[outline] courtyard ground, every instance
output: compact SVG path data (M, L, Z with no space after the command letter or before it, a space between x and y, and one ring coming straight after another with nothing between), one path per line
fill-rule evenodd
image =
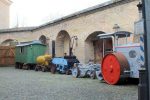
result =
M0 100L138 100L138 88L137 84L118 85L114 86L115 85L109 85L105 83L102 83L97 80L93 80L86 78L74 78L70 75L66 75L52 74L49 72L36 72L32 70L24 70L16 69L13 67L0 67Z

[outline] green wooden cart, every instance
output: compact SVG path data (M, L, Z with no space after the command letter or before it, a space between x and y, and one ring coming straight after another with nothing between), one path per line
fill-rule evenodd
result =
M16 44L15 53L15 67L20 69L24 68L22 69L34 69L34 68L36 64L36 58L41 55L44 55L46 50L46 45L45 45L38 41L31 41L33 42L24 43L17 45Z

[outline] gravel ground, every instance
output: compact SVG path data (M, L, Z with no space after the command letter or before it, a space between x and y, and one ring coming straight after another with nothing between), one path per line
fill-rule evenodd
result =
M130 84L124 85L120 85L116 86L105 84L107 83L102 83L97 80L93 80L86 78L74 78L70 75L66 75L52 74L49 72L44 73L42 72L36 72L32 70L29 71L25 70L16 69L13 67L0 67L0 100L138 100L138 89L137 85Z

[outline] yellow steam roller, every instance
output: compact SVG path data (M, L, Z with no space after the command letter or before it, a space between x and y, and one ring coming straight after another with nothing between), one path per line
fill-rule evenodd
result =
M52 56L47 54L39 56L36 58L36 60L37 64L35 68L35 71L39 71L42 70L43 72L51 70L50 69L50 68L49 64L52 58Z

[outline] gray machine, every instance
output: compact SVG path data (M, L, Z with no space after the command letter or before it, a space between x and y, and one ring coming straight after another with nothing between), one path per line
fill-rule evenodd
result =
M95 79L97 77L96 73L98 73L96 72L100 70L100 66L102 65L98 64L95 64L91 62L90 62L87 64L76 63L74 67L72 69L72 75L77 78L90 77L91 79Z
M85 64L76 64L76 65L72 70L72 75L77 78L78 77L87 77L96 78L96 77L100 80L104 79L108 84L113 84L111 85L117 84L128 78L139 78L139 73L138 71L144 61L143 62L143 58L141 58L141 45L137 43L128 43L128 40L131 35L131 33L123 31L122 31L120 32L119 32L103 34L98 35L98 38L103 40L103 59L101 64L95 64L91 63ZM108 47L107 40L111 41L111 45L110 47L110 43Z
M141 57L141 48L140 44L136 43L128 43L128 37L130 37L131 33L122 31L123 32L118 32L106 34L102 34L98 35L99 39L103 39L101 40L106 41L111 39L112 41L112 48L106 48L105 43L104 41L103 44L103 60L101 66L101 70L100 70L104 80L109 84L118 84L119 82L128 78L139 78L139 74L138 70L143 62L143 59ZM121 42L123 43L118 43Z

